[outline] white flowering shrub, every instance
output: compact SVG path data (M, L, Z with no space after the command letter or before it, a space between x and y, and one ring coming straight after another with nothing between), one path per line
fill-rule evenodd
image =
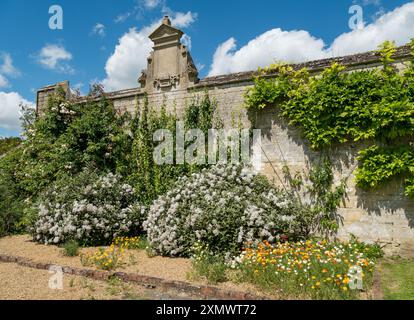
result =
M102 245L110 243L116 236L126 236L138 232L142 223L141 214L143 210L138 206L134 204L134 190L130 185L124 184L119 176L110 173L104 176L99 176L94 173L84 172L73 178L62 179L60 183L55 185L42 196L36 208L36 217L32 229L33 235L36 241L47 244L56 244L63 243L69 240L75 240L84 245Z
M295 215L299 213L297 202L288 194L280 191L274 187L262 176L253 174L250 169L237 165L225 166L219 165L208 169L204 169L201 173L179 179L175 188L157 199L148 210L147 217L143 224L150 244L155 253L173 256L188 256L191 252L191 248L196 242L200 241L208 245L211 251L222 255L238 253L245 243L266 240L272 242L278 240L280 235L293 234L295 227Z

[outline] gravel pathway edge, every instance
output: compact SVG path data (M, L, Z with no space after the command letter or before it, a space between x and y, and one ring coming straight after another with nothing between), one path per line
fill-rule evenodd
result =
M207 299L240 300L269 300L268 297L252 295L252 294L245 292L226 290L211 286L200 285L200 286L185 282L179 281L173 281L155 277L145 276L139 274L133 273L103 271L64 266L60 266L65 274L75 275L104 281L109 279L112 277L117 277L125 282L129 282L136 283L145 287L153 289L160 288L164 290L176 290ZM48 270L56 264L39 263L26 258L12 256L8 255L0 254L0 262L9 263L15 263L25 267L43 270Z

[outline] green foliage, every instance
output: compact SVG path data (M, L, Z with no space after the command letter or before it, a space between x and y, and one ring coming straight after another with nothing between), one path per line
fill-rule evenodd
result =
M19 233L24 230L24 216L23 212L24 208L24 199L21 188L19 186L19 182L18 173L20 169L19 166L19 161L22 155L22 148L17 148L7 153L0 161L0 236L11 234Z
M361 253L367 257L367 258L375 261L379 259L384 257L384 252L381 247L379 243L367 244L360 241L355 235L351 234L349 243L351 244L351 250L353 250Z
M13 149L20 145L21 141L21 139L19 138L0 138L0 157L8 152Z
M21 232L36 219L37 212L33 208L32 204L44 199L42 194L54 185L58 185L78 176L83 171L93 172L98 176L111 172L118 174L121 180L134 186L136 200L149 205L157 196L166 192L180 176L199 171L201 167L184 165L157 165L153 159L153 152L156 144L153 140L153 133L159 129L168 129L175 134L177 121L176 115L167 113L164 106L159 113L149 109L147 99L143 105L138 107L134 116L123 110L116 110L111 101L107 99L101 87L95 86L86 98L74 97L68 100L63 89L59 88L55 93L49 96L47 105L39 117L35 117L33 109L23 107L22 123L24 140L19 147L11 150L0 159L0 189L5 191L0 195L0 233ZM206 131L211 128L215 107L206 94L201 100L195 100L187 109L185 123L192 127L200 127ZM2 151L6 143L1 140L0 145Z
M71 241L67 241L63 246L63 252L65 256L72 257L78 256L79 252L79 243L73 240L69 240Z
M17 160L19 169L14 173L23 197L35 200L39 195L43 191L55 181L60 179L68 174L76 175L86 167L100 171L114 171L117 163L123 159L123 151L119 147L119 141L126 140L128 136L123 128L128 119L128 114L122 115L118 114L111 103L103 96L96 99L89 96L84 104L73 101L67 101L64 92L60 89L55 94L50 96L46 110L42 111L42 116L38 117L34 123L28 125L25 134L27 138L22 145L21 158Z
M302 214L298 216L298 225L301 229L298 233L304 235L305 240L312 232L317 232L324 235L329 235L336 231L339 227L339 217L337 213L337 209L345 195L345 181L341 181L338 186L334 186L334 177L331 162L326 157L318 163L312 166L307 176L303 176L298 172L292 177L290 170L286 165L284 168L285 177L293 191L296 190L298 198L306 198L309 200L301 204L302 206Z
M252 172L250 168L239 165L217 165L204 170L200 173L179 179L174 188L154 201L148 211L147 218L143 223L150 245L156 253L169 256L188 256L194 243L200 241L209 246L209 250L216 254L227 255L237 254L245 243L266 240L273 242L285 236L295 239L305 237L301 232L307 228L301 224L303 213L295 198L289 193L275 188L265 177Z
M383 254L377 245L370 245L359 242L355 237L347 243L311 240L294 243L288 242L274 244L264 243L247 247L238 258L233 262L232 267L241 272L240 281L250 282L271 293L277 292L280 298L336 300L359 299L360 290L354 286L354 276L361 279L362 289L366 291L371 288L374 269L378 259Z
M191 259L193 271L195 276L205 278L209 284L216 284L222 282L226 280L226 271L228 268L223 257L214 253L209 250L209 246L204 244L200 242L196 242L192 248L193 252Z
M412 181L410 169L413 165L410 148L403 152L398 145L405 139L413 136L414 121L414 38L410 43L413 58L406 71L399 74L394 66L395 45L391 42L386 42L380 46L379 51L383 67L379 69L345 72L346 68L335 63L317 76L311 76L305 69L297 71L285 66L276 66L269 69L255 80L255 86L246 93L246 107L254 111L277 104L283 115L290 120L290 124L300 126L304 136L314 149L322 149L338 143L354 142L364 140L373 140L394 148L379 149L375 146L361 152L360 158L361 166L358 170L358 182L361 187L375 187L394 176L404 173L409 173L407 194L413 197L414 193L409 187ZM276 76L268 79L263 76L269 72L276 72Z
M394 60L393 57L396 51L395 42L387 41L386 41L380 45L378 51L381 57L383 67L382 71L387 75L392 75L395 71L395 69L393 65Z
M124 183L121 176L110 173L103 175L93 172L85 171L80 174L63 178L56 182L40 196L33 209L36 213L31 232L36 241L47 244L60 244L73 239L84 245L108 245L114 237L136 235L140 230L141 223L143 218L140 206L136 204L133 187Z
M360 152L359 160L361 164L356 173L356 180L358 185L364 188L376 188L391 180L395 177L401 177L405 178L405 191L406 195L414 199L414 149L410 146L405 145L403 146L385 147L373 146Z
M164 104L159 111L151 110L149 107L147 98L142 106L137 105L137 111L132 120L132 144L131 161L128 167L128 180L135 188L138 199L141 203L149 204L159 196L170 189L178 178L201 170L203 166L184 164L178 163L175 156L171 164L157 165L154 161L153 153L159 143L153 141L153 136L156 131L160 129L167 129L173 134L174 144L174 155L176 150L175 144L176 140L176 129L179 120L175 114L168 114ZM186 109L184 120L184 129L199 128L207 135L208 130L213 128L213 118L215 111L215 103L210 100L207 94L200 101L194 100Z

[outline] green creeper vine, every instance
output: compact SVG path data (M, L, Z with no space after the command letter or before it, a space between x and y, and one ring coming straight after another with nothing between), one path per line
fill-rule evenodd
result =
M411 52L411 60L403 72L399 72L395 67L394 55L396 50L394 43L387 41L380 46L378 52L381 56L382 68L348 72L344 66L334 63L320 74L314 77L307 69L296 70L291 66L283 64L276 64L264 69L259 70L259 74L255 79L255 86L246 92L245 99L246 107L251 110L258 110L277 105L283 115L294 125L300 127L304 136L310 143L312 148L319 150L340 143L369 140L374 142L374 146L361 152L359 157L360 165L356 173L358 186L366 188L375 188L397 176L404 176L406 180L406 194L414 199L414 149L407 143L413 138L414 126L414 39L410 42ZM265 76L270 73L277 73L275 77L269 78Z
M131 142L132 148L129 163L125 168L129 171L124 173L128 176L128 182L135 187L137 196L140 202L149 204L158 196L165 193L171 188L179 177L200 171L203 166L176 163L176 158L173 164L157 165L154 161L153 154L154 150L158 143L153 141L153 134L160 129L166 129L174 134L174 142L176 138L176 126L179 119L175 114L168 113L164 104L159 111L151 109L149 106L147 97L146 96L142 105L137 104L137 111L131 121L131 127L132 135ZM216 109L215 103L210 100L209 96L206 94L200 99L195 99L186 107L183 121L186 129L195 128L200 128L206 135L209 129L215 128L213 119Z
M300 218L302 223L300 223L301 227L307 230L301 230L301 234L309 235L316 231L320 234L330 235L338 230L340 218L337 213L337 209L345 195L346 185L344 180L340 181L338 186L334 186L334 176L330 160L328 158L324 158L310 168L309 173L305 176L299 172L292 174L288 166L283 166L283 171L285 178L289 184L291 190L295 192L301 204L303 210ZM305 204L300 199L307 195L309 199Z

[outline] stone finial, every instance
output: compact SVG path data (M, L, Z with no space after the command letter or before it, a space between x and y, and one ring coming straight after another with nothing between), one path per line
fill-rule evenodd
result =
M169 16L164 16L162 23L163 24L170 26L172 25L171 23L171 19L170 21Z
M176 90L184 90L198 81L198 73L195 65L187 48L182 44L180 40L183 36L184 32L172 26L169 17L165 16L161 25L156 28L149 36L154 44L153 49L148 59L147 69L142 74L138 81L143 89L150 93L157 92L164 92Z

